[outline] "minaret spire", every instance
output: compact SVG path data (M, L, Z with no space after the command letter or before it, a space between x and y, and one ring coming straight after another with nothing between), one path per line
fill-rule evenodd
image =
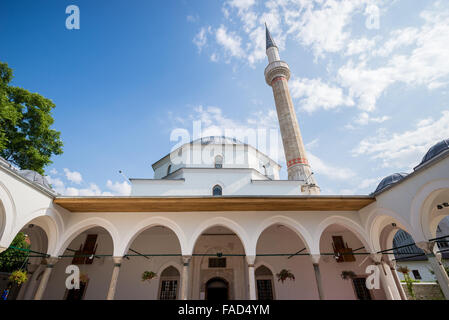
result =
M272 47L277 47L274 41L266 24L265 22L266 32L266 48L267 50Z
M288 175L288 180L299 180L304 181L302 188L303 193L312 195L320 193L320 189L317 185L313 176L313 173L307 159L305 149L295 111L288 87L288 81L290 78L290 70L288 64L280 59L278 48L272 38L267 26L266 27L266 52L269 63L265 70L265 78L268 85L272 87L277 111L287 165Z

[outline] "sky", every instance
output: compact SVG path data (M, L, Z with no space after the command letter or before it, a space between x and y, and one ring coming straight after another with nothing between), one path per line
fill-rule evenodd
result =
M203 135L223 135L225 129L279 131L271 87L265 83L264 72L266 65L264 23L267 23L280 50L281 59L288 63L292 74L289 85L307 152L315 177L324 194L370 194L384 176L397 172L411 172L432 145L449 137L449 106L447 101L449 81L449 2L425 0L169 0L165 1L133 0L64 1L1 0L0 5L0 61L7 62L14 72L13 85L44 95L55 103L53 128L60 131L64 146L64 154L52 158L53 163L45 168L47 178L57 192L66 195L129 195L131 187L120 171L130 178L153 178L151 165L171 151L180 142L173 138L174 129L181 129L193 136L194 123L200 121ZM66 7L76 5L79 9L80 29L68 29ZM283 166L281 177L286 180L285 160L281 151L275 159Z

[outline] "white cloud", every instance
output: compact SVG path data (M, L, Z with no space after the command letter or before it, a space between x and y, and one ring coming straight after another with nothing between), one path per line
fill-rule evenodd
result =
M82 175L79 172L73 171L68 170L70 169L64 168L64 172L67 179L68 180L73 183L77 184L81 184L83 181Z
M445 86L449 81L449 45L449 10L437 10L425 11L421 14L424 24L421 28L407 28L393 31L390 38L383 47L374 51L373 56L387 56L389 60L377 67L373 67L364 60L357 65L351 60L338 70L339 84L348 89L351 97L359 99L358 108L367 111L373 111L380 96L386 91L388 87L396 83L403 83L409 86L423 85L432 90ZM397 53L394 51L403 47L412 46L407 53Z
M323 56L323 52L338 52L345 48L346 43L350 37L350 31L345 30L346 26L350 23L354 14L366 6L366 1L360 0L343 0L339 1L333 0L325 1L311 1L307 3L300 1L303 5L303 13L298 19L290 20L288 24L290 28L288 33L294 33L296 36L304 45L311 46L317 56Z
M201 52L203 48L207 43L207 33L210 32L210 27L206 28L205 27L201 28L197 35L194 37L193 42L197 47L199 52Z
M374 191L376 188L378 184L382 179L382 177L378 177L380 178L370 178L364 179L359 182L356 187L352 188L347 188L340 190L339 194L345 195L364 194L370 193Z
M244 57L244 52L241 47L241 43L242 39L236 34L232 32L228 32L226 28L222 25L217 29L215 34L217 43L221 45L230 56L235 57Z
M122 183L118 182L113 182L110 180L108 180L106 185L108 189L114 192L114 194L122 196L127 196L131 194L131 186L128 182L124 181Z
M106 186L107 191L103 191L96 183L85 184L79 172L72 171L66 168L64 169L65 175L60 175L60 177L54 177L58 174L56 169L51 171L52 175L45 176L48 182L57 193L66 196L112 196L116 195L123 196L128 196L131 192L131 185L127 181L119 182L114 182L107 179ZM67 185L74 183L79 185L83 184L85 186L76 187Z
M345 128L350 129L355 129L355 127L353 123L362 126L367 125L371 123L375 123L379 124L384 122L390 120L390 116L384 116L374 117L370 116L370 114L366 112L361 112L357 117L353 119L353 122L346 125Z
M361 39L356 39L350 40L349 44L347 46L347 50L345 54L348 55L354 55L364 53L371 49L375 46L376 41L375 39L359 38Z
M210 56L210 60L213 62L218 62L219 59L217 54L215 53L214 53Z
M311 112L315 111L321 108L325 110L334 109L340 106L353 106L354 102L349 98L345 96L342 89L322 82L321 79L295 79L291 81L290 86L292 97L300 100L302 108L306 111Z
M240 10L246 10L248 9L255 4L255 0L231 0L228 2L230 6L238 8Z
M313 154L309 150L308 154L308 158L311 166L316 174L323 175L333 180L347 180L354 177L355 173L351 169L339 167L334 166L326 163L322 160Z
M362 140L356 148L352 151L354 156L367 155L374 159L379 159L382 163L383 167L390 167L402 169L409 169L418 165L424 155L432 145L440 141L449 137L449 111L444 111L441 116L436 120L426 119L418 122L415 129L399 133L390 133L382 131L374 137Z

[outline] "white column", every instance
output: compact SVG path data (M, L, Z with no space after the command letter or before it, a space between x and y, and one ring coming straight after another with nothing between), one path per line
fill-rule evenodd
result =
M247 261L248 265L248 275L249 295L249 300L255 300L257 299L256 292L255 270L255 266L254 265L256 257L257 256L246 256Z
M378 267L379 271L380 281L384 290L387 300L396 300L400 298L398 291L395 295L394 292L396 287L395 285L393 286L391 281L389 281L387 272L386 268L390 269L389 268L382 260L382 254L373 253L372 255L371 253L371 258L374 264Z
M319 298L320 300L324 300L324 291L323 291L321 275L319 265L320 257L322 257L318 254L312 254L311 257L313 265L315 276L317 287Z
M52 257L50 258L44 259L44 261L43 261L46 266L45 270L43 274L38 288L35 295L34 300L41 300L42 298L46 288L52 271L54 266L59 259L60 258Z
M426 253L430 265L437 279L438 283L441 288L446 299L449 300L449 278L442 264L441 259L441 254L435 253L437 247L435 242L420 242L415 244Z
M398 277L397 266L396 261L391 261L389 262L390 270L394 279L395 284L398 290L401 300L408 300L407 296L401 283L399 276Z
M121 265L121 263L123 259L122 257L113 257L114 266L109 288L107 296L107 300L114 300L116 289L119 274Z
M181 280L181 292L180 299L183 300L188 300L188 292L189 276L190 264L192 256L183 256L182 258L183 266Z
M29 284L23 298L25 300L32 300L34 297L36 289L37 291L38 281L36 280L38 277L40 275L45 268L45 265L41 264L39 265L30 265L31 269L30 270L32 274L28 281L27 281ZM34 267L32 266L36 266L36 268Z

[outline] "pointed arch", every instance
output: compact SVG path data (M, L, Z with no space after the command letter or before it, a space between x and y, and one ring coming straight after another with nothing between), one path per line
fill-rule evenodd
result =
M312 237L305 227L304 227L298 222L291 218L284 216L278 216L270 217L262 221L257 228L252 240L253 247L257 249L257 244L263 232L268 228L274 225L279 224L283 225L295 233L299 237L306 247L309 252L310 252L313 241Z
M366 229L368 233L371 245L374 250L378 251L382 250L380 241L380 237L383 230L387 225L393 223L397 224L398 228L402 229L410 234L411 230L411 227L401 216L394 212L388 209L384 208L377 208L369 218L366 223Z
M151 217L141 221L133 227L129 233L125 236L123 240L118 246L118 250L117 255L121 256L125 255L133 242L142 232L153 227L158 226L162 226L167 228L171 230L176 236L180 246L182 255L186 255L188 252L186 237L184 232L177 223L165 217L156 216L158 217Z
M323 220L318 226L314 234L314 239L312 251L309 253L314 254L320 254L320 244L321 238L325 230L331 225L336 224L345 227L356 235L365 247L368 252L373 252L372 246L369 240L369 236L362 227L362 226L351 219L343 216L332 216Z
M189 244L187 248L188 255L192 255L197 241L203 232L212 227L216 226L220 226L225 227L236 233L240 240L244 248L246 255L255 255L256 253L255 247L252 244L245 230L236 222L230 219L223 217L215 217L205 221L199 225L192 235L190 239Z
M117 228L109 221L105 219L97 217L93 217L91 218L85 219L69 228L62 236L58 246L54 252L54 256L59 256L63 254L66 249L75 238L85 231L90 229L94 227L101 227L107 231L112 238L113 246L113 256L121 256L119 248L120 238Z
M441 192L449 191L449 179L441 179L439 180L434 180L423 186L412 200L410 216L411 224L413 228L413 232L412 236L418 241L426 241L434 237L436 231L431 229L435 224L431 216L432 207L432 203Z
M16 217L17 215L15 203L12 196L10 192L6 187L3 182L0 181L0 246L7 247L9 237L12 232L13 226L15 223Z

